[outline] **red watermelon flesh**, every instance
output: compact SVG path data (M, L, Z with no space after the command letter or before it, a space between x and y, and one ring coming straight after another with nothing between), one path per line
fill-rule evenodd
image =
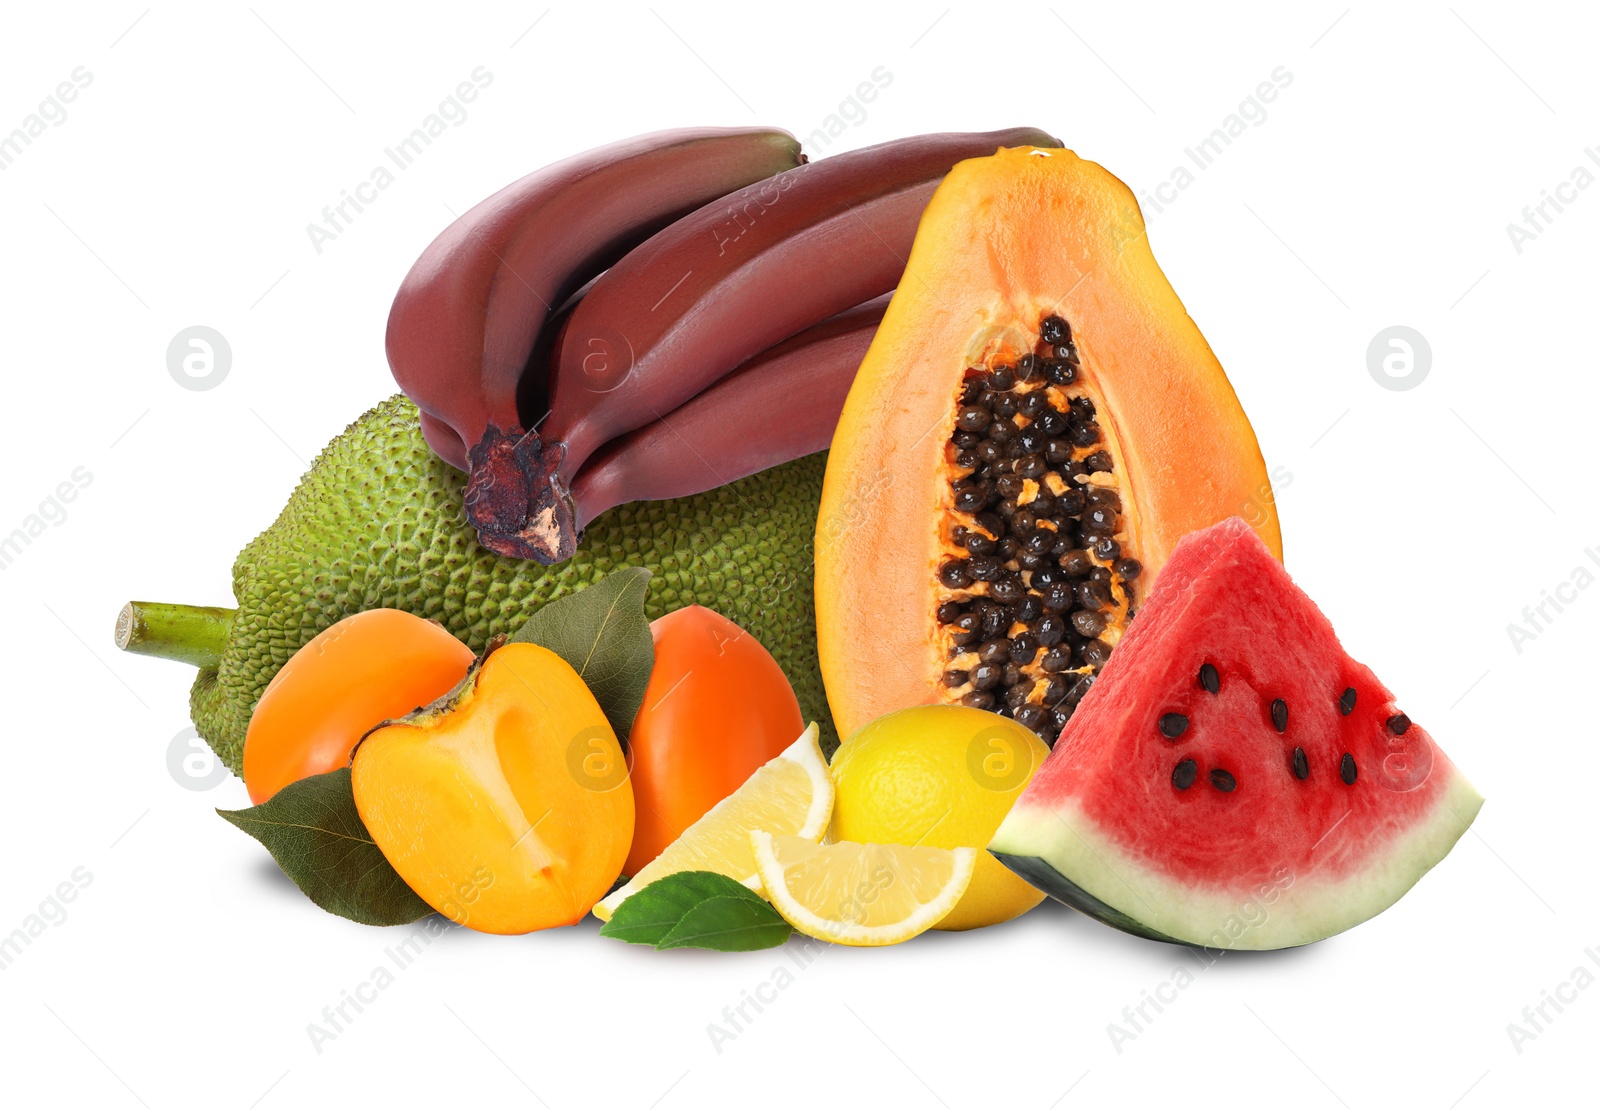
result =
M1308 942L1345 930L1387 908L1447 853L1474 818L1482 800L1423 729L1408 720L1370 669L1347 656L1327 620L1242 520L1235 518L1186 537L1174 551L1145 603L1047 759L997 833L989 849L1024 878L1069 904L1137 935L1235 949L1268 949Z

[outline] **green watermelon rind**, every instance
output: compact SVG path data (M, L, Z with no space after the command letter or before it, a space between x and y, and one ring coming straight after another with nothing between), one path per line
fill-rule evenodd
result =
M990 853L1049 896L1101 922L1141 937L1217 950L1276 950L1318 941L1365 922L1390 907L1449 853L1475 820L1484 799L1441 753L1432 779L1448 781L1430 814L1337 881L1318 884L1316 864L1294 867L1295 879L1276 900L1263 904L1249 891L1208 890L1182 883L1121 850L1069 803L1037 808L1019 803L1005 819L988 848ZM1252 903L1267 916L1253 927L1243 914L1253 914Z
M1084 890L1044 858L1030 855L1016 855L990 850L1001 863L1031 885L1057 900L1100 922L1124 932L1146 939L1188 946L1199 946L1157 932Z

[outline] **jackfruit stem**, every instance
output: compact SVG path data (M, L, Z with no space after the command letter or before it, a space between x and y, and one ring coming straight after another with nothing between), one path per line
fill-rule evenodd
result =
M130 601L124 605L118 616L115 629L115 640L118 647L125 651L183 662L204 670L217 668L228 639L235 610L228 608Z

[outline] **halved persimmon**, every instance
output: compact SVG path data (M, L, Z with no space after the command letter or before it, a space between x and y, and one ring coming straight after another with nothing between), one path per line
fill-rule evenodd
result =
M556 653L527 642L492 646L459 686L421 712L378 726L359 743L352 765L352 790L360 816L383 855L412 889L430 905L457 923L490 933L517 934L578 922L616 880L631 842L634 819L633 797L622 749L600 706L578 673Z

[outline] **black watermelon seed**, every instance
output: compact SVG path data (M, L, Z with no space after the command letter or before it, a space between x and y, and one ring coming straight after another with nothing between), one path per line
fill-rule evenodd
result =
M1309 777L1309 767L1308 760L1303 748L1297 747L1293 750L1292 759L1292 769L1296 779L1304 781Z
M1355 707L1357 699L1357 693L1354 687L1349 687L1340 695L1338 702L1341 715L1349 715Z
M1340 775L1343 782L1347 785L1353 785L1357 778L1357 768L1356 763L1352 755L1347 752L1342 755L1340 763Z
M1179 737L1187 728L1189 721L1187 717L1178 713L1170 712L1161 716L1158 722L1158 728L1163 735L1170 740Z
M1179 790L1185 790L1192 785L1197 774L1197 764L1193 759L1185 758L1176 765L1172 773L1172 783Z
M1218 768L1211 770L1209 777L1213 786L1224 792L1233 792L1237 786L1237 782L1234 776L1226 770Z
M1220 676L1217 668L1208 662L1203 664L1199 672L1198 680L1201 687L1208 692L1214 694L1220 693Z
M1398 736L1403 735L1408 731L1412 724L1408 716L1401 712L1390 717L1387 721L1387 726L1391 734Z
M1286 702L1280 698L1276 698L1271 705L1271 718L1274 726L1280 734L1286 731L1288 719L1288 708Z

